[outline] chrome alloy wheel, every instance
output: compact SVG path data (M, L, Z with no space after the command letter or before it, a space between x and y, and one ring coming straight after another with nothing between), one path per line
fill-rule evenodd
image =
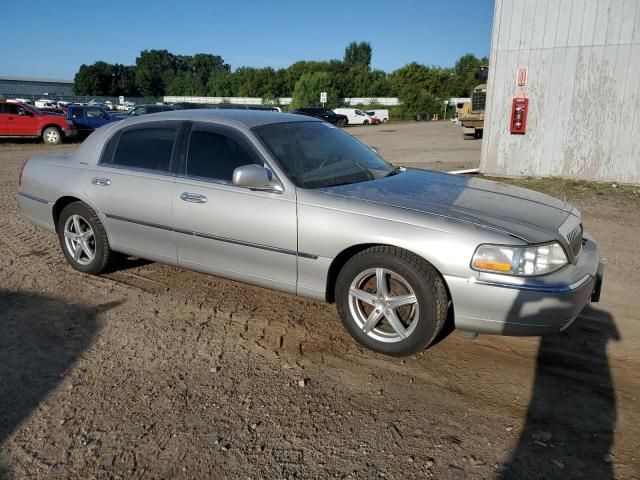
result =
M95 259L95 239L93 230L88 222L80 215L74 214L67 219L64 226L64 237L67 250L75 261L82 265L88 265Z
M366 335L378 341L390 343L402 341L411 335L417 326L419 315L419 304L414 291L404 278L393 271L381 268L373 268L364 271L357 275L351 284L349 291L349 307L353 319Z

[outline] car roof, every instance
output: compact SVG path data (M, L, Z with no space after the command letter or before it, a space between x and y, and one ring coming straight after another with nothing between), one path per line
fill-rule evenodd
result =
M167 111L139 117L141 119L146 119L150 121L161 118L200 121L215 121L219 119L231 121L241 124L247 128L270 124L293 122L315 122L322 121L311 117L274 111L262 110L228 109L191 109L187 110L181 110Z

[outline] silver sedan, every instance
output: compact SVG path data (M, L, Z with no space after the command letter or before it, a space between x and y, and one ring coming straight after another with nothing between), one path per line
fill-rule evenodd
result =
M310 117L273 112L228 110L167 112L129 119L97 129L74 153L33 158L22 167L19 200L23 213L34 223L57 233L64 255L73 267L88 274L100 274L118 253L179 266L335 304L345 327L356 340L371 349L391 355L413 354L431 344L448 321L467 334L541 335L557 332L569 326L587 302L598 300L602 278L597 245L582 229L580 213L569 204L546 195L490 181L392 166L368 147L332 125Z

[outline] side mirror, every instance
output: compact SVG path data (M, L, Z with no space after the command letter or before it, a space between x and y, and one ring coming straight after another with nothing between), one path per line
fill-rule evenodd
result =
M282 187L277 181L271 179L267 169L260 165L251 164L241 166L235 169L233 175L233 184L236 186L258 190L280 192L284 191Z

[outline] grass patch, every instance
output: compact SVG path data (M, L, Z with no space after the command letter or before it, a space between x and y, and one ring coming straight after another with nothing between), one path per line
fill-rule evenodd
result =
M614 182L597 182L578 180L569 180L555 177L539 178L528 177L516 178L512 178L488 176L482 176L485 178L541 192L560 198L577 198L597 196L620 199L628 199L635 202L640 203L640 186L626 185L621 185Z

